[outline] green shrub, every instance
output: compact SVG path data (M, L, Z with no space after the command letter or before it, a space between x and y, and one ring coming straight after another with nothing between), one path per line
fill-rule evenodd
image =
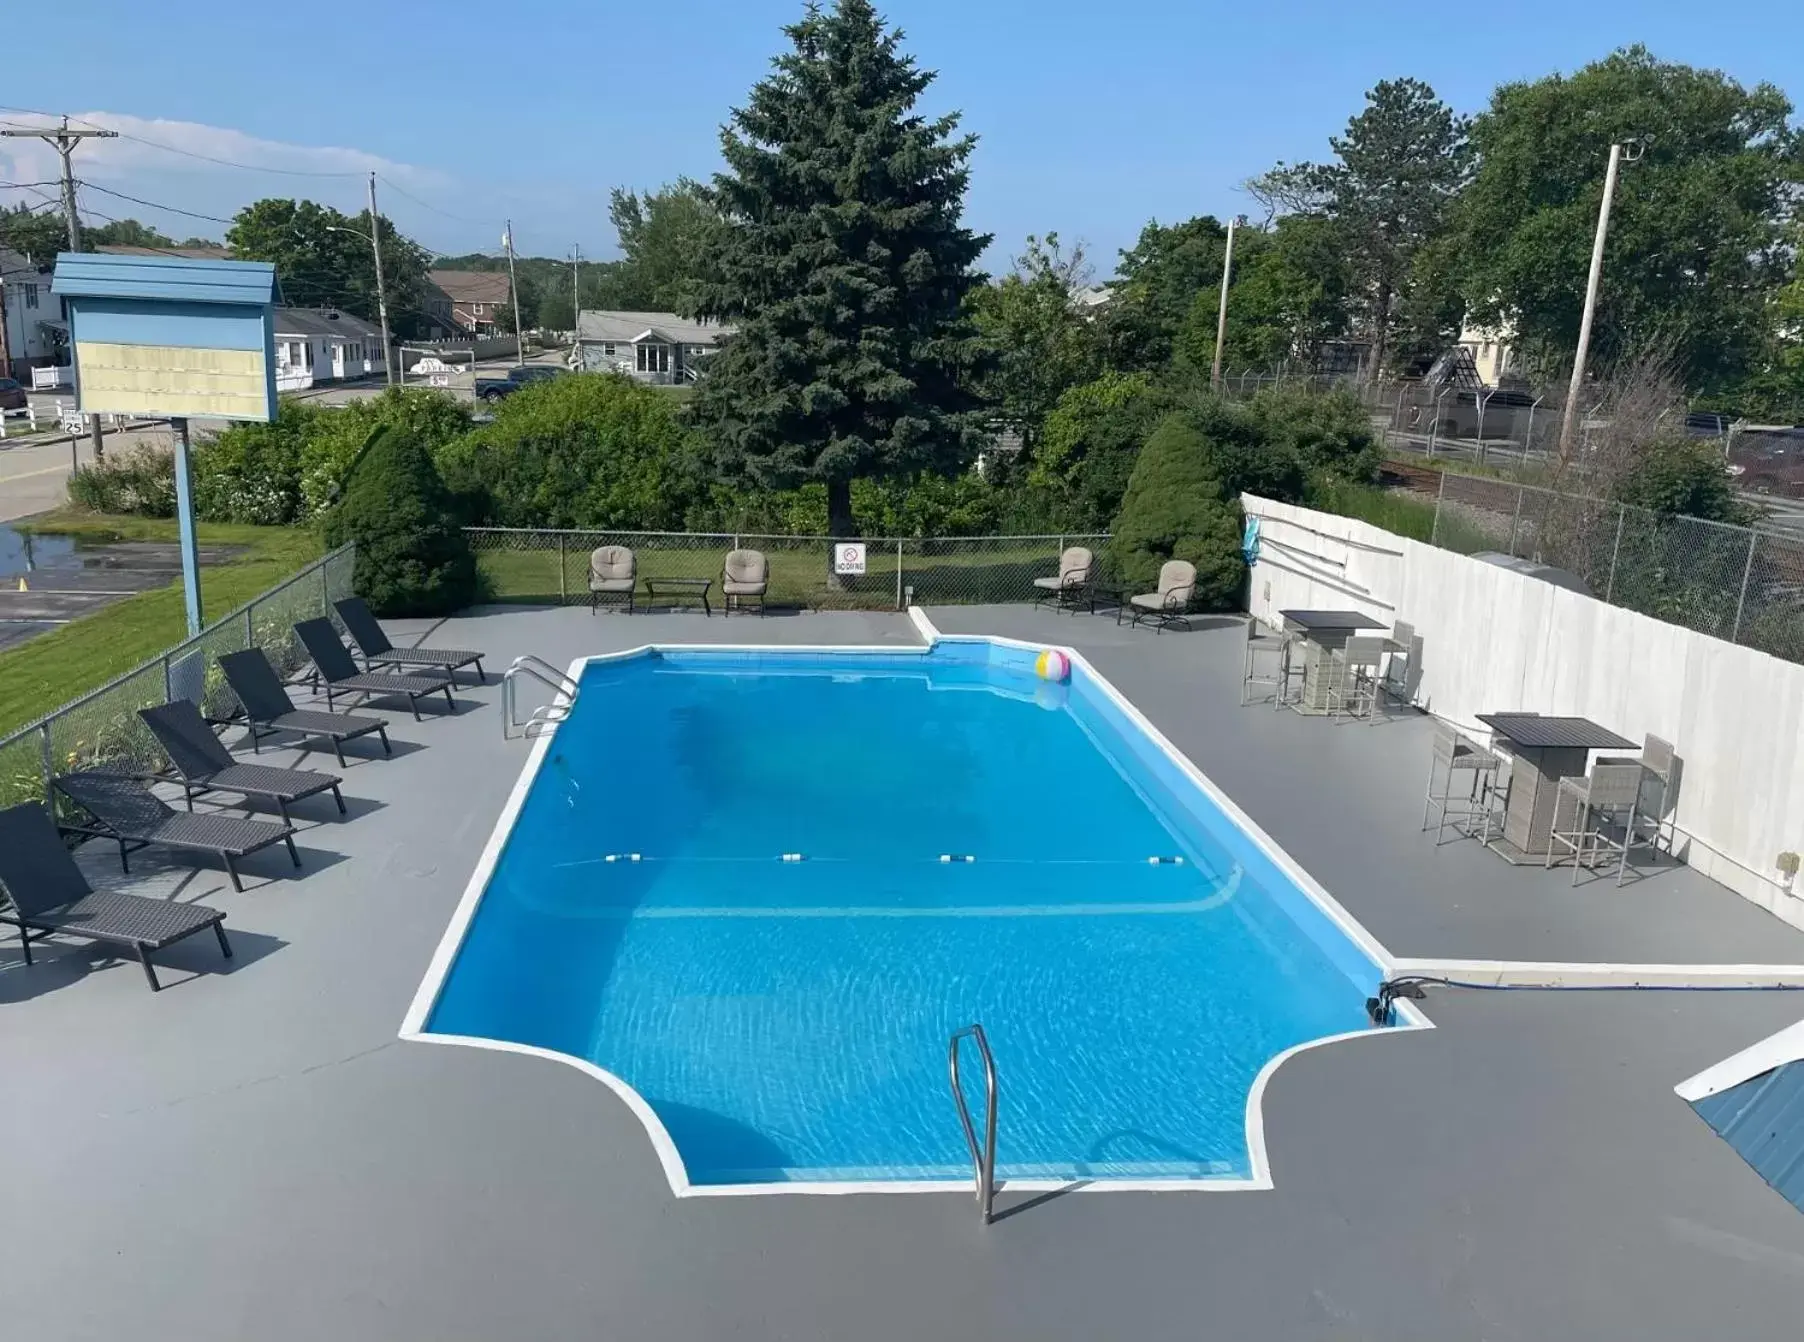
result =
M377 396L322 411L319 419L306 434L301 449L299 482L306 517L317 517L334 503L344 486L344 476L378 426L391 426L434 454L470 429L471 409L446 392L422 388L390 388Z
M357 544L354 586L379 616L445 615L474 601L478 584L475 560L452 509L452 499L425 446L406 429L381 424L372 431L359 454L349 463L342 499L325 514L323 531L328 545Z
M169 450L143 445L127 453L111 455L98 463L73 470L67 484L70 501L92 512L167 518L175 516L175 483L173 455Z
M1230 609L1238 602L1246 570L1240 547L1242 518L1238 504L1230 501L1210 463L1214 447L1189 416L1174 413L1161 422L1139 452L1119 513L1114 521L1109 549L1112 564L1123 581L1141 591L1154 590L1161 565L1171 559L1187 560L1196 566L1198 579L1192 605L1206 609Z
M1261 390L1250 402L1250 412L1268 445L1295 458L1309 476L1324 475L1356 483L1376 482L1383 460L1382 447L1373 433L1371 415L1355 394L1339 389L1326 392L1283 386Z
M680 529L691 506L706 496L691 440L672 399L659 390L614 374L573 374L521 390L500 403L493 421L445 444L436 454L441 471L473 522L502 526L655 530Z
M1686 438L1670 438L1654 442L1643 449L1614 492L1616 500L1664 514L1707 519L1746 525L1752 520L1749 509L1737 499L1722 453L1715 445Z
M443 392L392 389L379 396L337 408L284 396L274 422L234 424L209 441L196 444L190 454L196 513L203 521L286 526L316 517L339 495L343 473L379 424L397 426L431 449L469 430L470 412ZM94 512L162 517L174 516L174 471L170 452L147 446L73 473L69 487L71 501Z
M1170 404L1167 397L1142 374L1109 373L1065 391L1047 417L1028 472L1027 487L1040 493L1059 524L1074 530L1103 529L1119 508L1141 445Z
M1206 466L1218 478L1225 496L1236 500L1244 491L1285 502L1301 503L1306 493L1308 474L1304 459L1292 440L1273 438L1268 424L1246 403L1230 401L1212 393L1192 394L1182 414L1204 439Z
M302 520L309 513L301 485L303 459L308 443L327 430L336 411L286 396L279 403L277 418L271 422L234 424L193 454L196 511L202 518L212 521L284 526Z

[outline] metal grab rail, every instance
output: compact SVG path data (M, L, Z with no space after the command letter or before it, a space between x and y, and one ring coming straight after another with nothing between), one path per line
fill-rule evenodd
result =
M995 1156L998 1088L994 1061L982 1025L975 1023L953 1032L949 1046L950 1084L973 1163L977 1198L985 1225L992 1223L995 1185ZM985 1139L980 1150L975 1126L963 1093L960 1076L960 1043L967 1036L974 1040L983 1063L986 1092Z
M579 684L540 658L527 654L516 658L504 674L500 704L503 720L504 739L511 739L515 730L522 730L522 735L529 738L541 730L565 719L568 715L580 688ZM526 675L550 688L562 700L534 709L525 721L518 719L515 709L516 701L515 678L519 675Z

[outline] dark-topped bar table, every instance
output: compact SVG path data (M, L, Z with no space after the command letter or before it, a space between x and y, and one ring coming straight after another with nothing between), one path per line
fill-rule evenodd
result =
M1560 778L1585 774L1592 750L1633 748L1633 742L1583 717L1549 716L1518 711L1477 715L1508 747L1513 759L1502 837L1492 839L1489 846L1513 863L1545 861Z

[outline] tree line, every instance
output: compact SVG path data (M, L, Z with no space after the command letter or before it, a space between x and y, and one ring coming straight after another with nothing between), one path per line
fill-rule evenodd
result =
M1659 362L1696 406L1804 423L1804 192L1804 146L1787 98L1770 84L1746 88L1721 72L1665 61L1633 46L1570 74L1502 85L1476 116L1458 115L1424 82L1406 78L1379 82L1320 162L1282 163L1244 183L1256 216L1237 232L1224 355L1228 368L1272 370L1281 364L1380 375L1420 373L1470 326L1513 345L1519 375L1536 386L1561 386L1573 359L1610 144L1634 140L1639 159L1621 170L1606 249L1590 362L1601 378L1626 361ZM1120 256L1105 304L1088 312L1060 300L1077 294L1086 266L1052 239L1034 239L986 297L988 319L1008 336L997 393L1019 421L1041 425L1061 383L1086 373L1194 378L1213 362L1227 225L1210 215L1168 224L1150 223Z
M1116 526L1144 445L1177 416L1163 455L1202 454L1180 477L1214 481L1204 532L1214 541L1234 530L1216 515L1244 486L1300 498L1323 475L1359 482L1375 469L1368 421L1345 402L1278 398L1244 413L1219 406L1208 394L1226 227L1214 216L1147 225L1097 292L1084 251L1052 234L1031 238L1000 277L978 268L991 239L969 228L963 212L974 140L955 115L929 116L918 105L934 79L867 0L838 0L784 28L785 46L721 131L722 172L646 194L617 190L610 205L623 257L584 269L597 305L669 309L732 324L737 334L712 359L674 439L660 418L655 452L702 492L641 491L666 523L679 496L684 522L819 500L828 534L853 535L899 495L946 498L948 514L1075 530ZM1574 74L1501 86L1476 117L1458 115L1417 79L1378 83L1320 161L1278 165L1246 185L1265 215L1240 231L1228 310L1228 362L1239 367L1313 358L1353 342L1370 372L1398 372L1447 347L1468 320L1508 326L1529 364L1556 370L1570 354L1608 145L1636 134L1646 149L1620 188L1597 336L1600 369L1655 348L1694 393L1800 405L1797 139L1783 95L1626 48ZM635 525L584 479L608 468L583 447L653 423L641 401L614 403L596 391L594 404L521 438L521 469L544 483L489 501L520 524ZM301 300L370 305L367 221L302 201L259 201L240 212L227 238L236 253L274 259ZM533 319L554 326L569 273L550 259L524 263ZM429 258L381 220L391 282L404 295Z
M786 46L721 131L723 170L710 180L612 201L624 257L591 279L618 302L717 319L735 327L687 404L616 375L575 376L517 393L484 425L445 395L402 391L338 411L290 401L276 425L235 427L197 457L197 498L218 517L277 522L328 518L370 431L413 442L440 478L458 522L516 526L911 534L1111 530L1110 564L1129 582L1146 582L1172 557L1197 564L1202 603L1232 603L1241 580L1239 493L1315 503L1375 480L1380 457L1357 397L1274 391L1237 405L1208 387L1225 230L1213 217L1147 226L1099 294L1082 251L1051 234L1031 239L1000 278L977 267L991 240L963 219L974 136L917 108L932 79L867 0L838 0L785 28ZM1561 159L1567 176L1540 183L1555 135L1544 109L1523 123L1514 109L1544 97L1572 112L1568 88L1604 78L1646 82L1655 101L1697 108L1689 140L1672 131L1670 180L1708 182L1719 199L1741 182L1745 207L1724 203L1709 235L1678 244L1659 230L1702 215L1623 208L1630 238L1664 237L1665 266L1623 268L1603 364L1655 338L1697 375L1727 366L1725 350L1783 352L1792 338L1772 315L1793 273L1748 245L1766 227L1792 227L1788 194L1761 186L1796 147L1749 108L1789 117L1781 99L1629 50L1571 77L1500 89L1490 112L1467 122L1415 80L1379 84L1321 164L1279 165L1252 185L1270 215L1249 230L1229 302L1229 339L1256 356L1300 358L1336 339L1363 339L1369 364L1391 369L1451 336L1506 274L1539 247L1570 251L1579 285L1586 253L1584 154ZM247 206L228 237L235 250L288 247L340 228L306 201ZM1726 498L1721 461L1639 440L1611 487L1626 499L1656 459L1676 497L1704 477ZM1524 347L1558 349L1562 319L1551 303L1508 308ZM81 472L78 488L164 498L163 483ZM293 262L297 281L356 259L323 241ZM1618 130L1589 124L1580 99L1573 137L1606 147ZM1724 295L1699 282L1715 264L1730 274Z

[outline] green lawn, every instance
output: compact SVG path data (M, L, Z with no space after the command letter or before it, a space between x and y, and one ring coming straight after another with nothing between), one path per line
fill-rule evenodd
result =
M129 597L0 654L0 736L159 654L187 636L183 595L180 581ZM244 547L244 553L228 563L202 570L203 609L209 619L222 615L271 587L320 556L323 550L316 535L307 529L201 524L198 536L201 544ZM68 509L14 525L40 533L70 534L96 542L108 540L176 541L176 523L172 520L92 515Z
M984 544L905 542L900 560L902 595L912 586L916 602L948 604L1029 600L1033 594L1032 578L1056 575L1059 546L1056 539L1043 542ZM771 608L897 609L899 559L894 547L869 546L866 574L829 583L827 544L816 540L781 548L763 537L754 543L764 549L772 565L768 598ZM540 549L478 549L478 558L488 600L507 602L550 603L587 600L588 552L603 536L568 537L561 555L555 543ZM715 579L710 599L718 609L721 568L728 544L691 548L655 548L634 537L642 600L645 580L673 577ZM945 553L922 553L927 546Z

